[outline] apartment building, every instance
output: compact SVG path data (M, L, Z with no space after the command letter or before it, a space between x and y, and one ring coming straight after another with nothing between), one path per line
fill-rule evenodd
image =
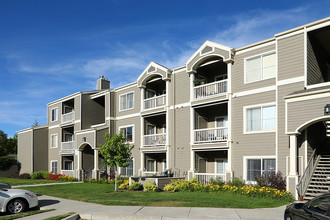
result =
M130 143L134 145L133 156L129 168L119 168L120 175L144 176L163 172L168 169L176 176L191 178L195 177L202 182L207 182L212 178L219 177L226 181L238 176L251 183L255 182L255 177L269 171L281 171L287 179L287 188L296 196L306 196L322 192L314 189L312 185L324 186L329 171L323 166L322 172L318 172L318 164L326 164L330 152L330 50L330 17L277 34L273 38L239 48L234 48L207 41L180 67L170 69L154 62L148 65L135 82L118 88L110 88L110 81L102 77L97 82L97 90L76 93L47 104L48 125L18 131L18 159L22 164L22 172L31 172L39 170L46 170L82 178L91 177L98 178L106 168L101 164L98 151L99 145L104 143L104 134L109 131L111 135L122 131Z

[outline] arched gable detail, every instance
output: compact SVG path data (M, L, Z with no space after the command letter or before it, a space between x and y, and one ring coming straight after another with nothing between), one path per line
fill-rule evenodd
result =
M295 131L297 134L300 134L303 130L312 125L319 122L323 121L330 120L330 116L328 115L324 116L323 116L316 118L315 118L306 122L302 124L298 127L297 128Z
M156 76L160 76L162 80L170 80L172 70L169 69L154 62L151 62L142 73L137 80L137 83L138 87L142 87L145 86L146 82L152 78Z
M91 143L85 142L83 143L79 146L78 150L82 150L81 151L88 145L93 149L94 149L96 148L92 146L94 145L89 144Z

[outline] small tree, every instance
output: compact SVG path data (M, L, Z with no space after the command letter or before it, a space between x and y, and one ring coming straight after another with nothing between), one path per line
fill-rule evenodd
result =
M134 146L128 143L126 137L124 137L121 131L119 134L115 134L112 138L109 133L105 133L105 144L100 146L99 152L103 157L102 162L107 165L111 168L115 166L115 190L117 193L117 167L125 167L129 166L129 162L131 158L132 150Z
M30 126L33 128L40 126L39 125L38 121L36 119L33 124Z

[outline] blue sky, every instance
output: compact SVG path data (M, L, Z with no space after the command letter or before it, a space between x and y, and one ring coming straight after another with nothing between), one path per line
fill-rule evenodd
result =
M154 61L170 68L182 66L193 53L207 40L213 41L227 46L236 48L272 37L277 33L330 16L330 0L308 1L301 0L255 1L225 1L217 0L195 1L190 0L162 1L134 1L116 0L112 1L72 0L0 0L0 129L12 137L17 131L31 126L36 119L40 124L46 124L46 104L60 98L76 92L95 89L97 77L102 74L111 80L112 87L117 87L135 81L150 62Z

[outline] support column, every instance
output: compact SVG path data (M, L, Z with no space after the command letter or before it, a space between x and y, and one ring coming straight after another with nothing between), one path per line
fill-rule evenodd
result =
M289 140L290 146L290 160L289 164L290 164L289 174L287 177L287 190L291 192L291 193L295 199L298 199L298 194L296 188L296 187L298 183L297 163L297 139L296 135L290 135L290 142Z
M99 179L99 153L98 153L99 151L96 147L94 150L94 169L92 175L93 178L98 179Z
M145 157L143 152L141 150L141 161L140 168L141 166L140 171L140 176L143 176L144 174L144 163Z
M82 180L83 179L82 168L82 150L78 149L80 150L76 150L78 151L78 164L77 164L78 166L76 172L76 176L78 180Z

